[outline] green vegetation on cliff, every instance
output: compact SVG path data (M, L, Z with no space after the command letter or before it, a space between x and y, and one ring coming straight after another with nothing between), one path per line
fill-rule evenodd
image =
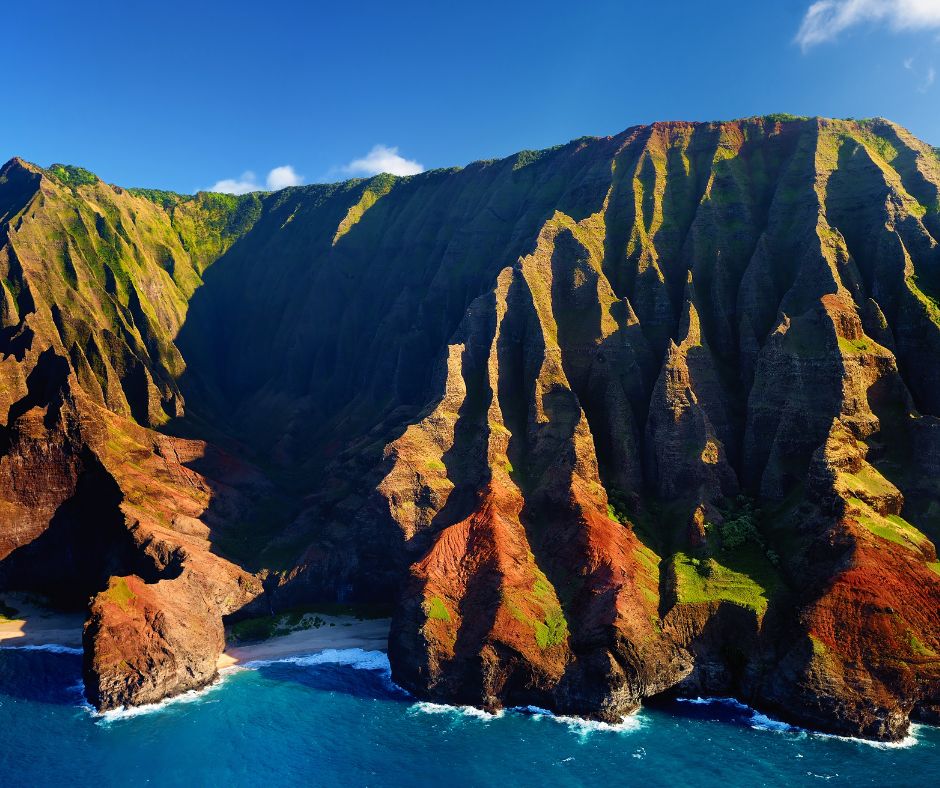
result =
M514 618L532 630L536 643L542 650L564 643L568 636L568 625L554 588L543 573L537 566L533 568L534 581L531 590L527 592L513 591L504 595L502 601Z
M115 412L130 415L143 425L158 425L182 414L182 401L178 380L186 366L174 342L186 316L190 299L201 284L203 271L256 223L262 211L260 197L200 194L190 198L163 192L138 192L109 186L83 168L57 164L46 170L12 162L24 180L33 171L48 179L50 191L39 197L37 180L26 200L39 202L27 215L9 232L9 245L16 251L1 283L15 304L31 298L31 330L62 349L86 394ZM16 316L4 309L3 328L16 322Z
M334 246L346 234L379 199L389 193L395 184L396 177L385 172L369 180L366 185L359 200L349 210L337 228L332 241Z
M777 584L773 576L754 554L746 556L743 561L738 557L739 564L746 571L737 571L718 561L720 557L698 557L679 552L672 557L670 567L675 574L677 584L676 595L679 604L705 604L715 602L729 602L752 610L761 618L767 610L768 600Z
M169 191L155 189L131 187L126 189L127 192L136 196L142 197L161 206L166 210L181 202L192 199L192 197Z
M451 622L451 616L444 603L440 597L435 596L430 598L426 604L428 617L432 619L439 620L447 622Z
M126 579L122 577L113 577L110 582L105 596L112 602L126 612L129 608L136 596L129 586Z
M54 164L49 167L47 172L62 184L73 187L96 184L99 180L95 174L84 168L72 165Z

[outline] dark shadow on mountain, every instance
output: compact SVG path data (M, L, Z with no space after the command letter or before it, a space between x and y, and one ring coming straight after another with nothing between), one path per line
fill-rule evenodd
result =
M600 210L612 176L606 159L594 149L573 142L531 162L504 161L455 173L436 172L396 181L391 191L373 204L338 238L335 231L370 182L288 189L263 198L263 213L251 229L206 270L176 341L187 365L179 384L186 400L186 415L161 428L170 434L209 440L234 462L212 451L187 465L206 476L213 498L202 518L209 526L213 552L255 569L265 565L286 569L302 560L304 551L363 550L354 532L367 524L343 508L352 500L368 501L381 477L382 448L419 420L433 398L433 372L472 299L492 290L498 270L530 251L538 230L559 206L577 220ZM471 481L455 490L441 523L474 507ZM362 564L356 570L364 579L370 570ZM232 474L234 464L251 472ZM595 143L615 147L620 142L609 140Z
M74 494L59 506L46 529L34 540L14 550L0 565L0 588L36 592L46 595L53 604L64 609L83 610L92 596L106 587L109 577L114 575L137 574L149 582L179 574L179 567L158 574L152 561L143 555L135 544L120 508L123 496L116 482L90 450L85 449L81 457L82 467Z

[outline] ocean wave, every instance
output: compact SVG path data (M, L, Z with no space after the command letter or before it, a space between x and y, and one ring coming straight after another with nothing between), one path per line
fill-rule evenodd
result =
M155 703L129 707L121 707L116 709L100 712L86 700L80 705L95 719L96 723L107 726L116 722L163 711L170 707L202 701L223 684L225 677L220 675L216 680L203 688L190 690Z
M377 671L391 676L391 669L387 654L381 651L370 651L359 648L329 649L310 654L286 656L278 658L251 660L235 666L249 669L274 664L284 663L302 666L313 666L327 664L339 664L357 669Z
M66 691L71 694L79 696L84 700L85 691L85 687L83 679L79 678L76 683L66 688Z
M585 736L595 732L625 733L636 731L643 727L643 719L637 714L624 716L619 723L611 723L564 715L551 715L550 719L565 725L573 731Z
M904 749L916 746L919 742L919 733L924 727L923 725L912 723L909 729L908 735L900 741L892 742L875 741L849 736L843 736L834 734L830 734L809 730L804 731L812 737L834 739L868 746L878 749Z
M410 706L410 713L441 714L450 714L463 718L485 721L490 721L502 718L506 712L522 715L536 719L547 719L566 726L571 730L583 736L598 732L607 732L620 733L636 731L643 726L643 719L639 714L626 716L618 723L610 723L573 716L556 714L548 709L532 705L515 707L494 712L488 712L477 707L421 701Z
M390 664L386 652L349 647L348 649L328 649L310 654L294 655L277 658L251 660L225 668L221 672L237 669L255 669L276 664L290 664L302 667L309 667L332 664L345 666L358 670L367 670L378 674L388 690L392 693L411 698L410 693L392 681Z
M740 711L749 713L746 722L752 729L783 733L796 734L802 737L808 736L824 739L832 739L865 745L878 749L901 749L915 746L918 742L918 734L923 726L912 723L907 736L902 740L895 742L885 742L821 732L774 719L748 705L729 697L697 697L695 698L677 698L678 702L699 705L720 705Z
M51 643L49 644L6 645L0 645L0 650L40 651L49 653L82 655L83 651L82 647L74 647Z
M553 712L544 708L532 705L515 707L510 710L517 712L534 716L546 716L551 717L555 716Z
M420 701L412 705L408 711L429 714L456 714L466 718L489 721L501 718L506 713L502 709L492 713L473 706L461 706L424 701Z
M573 716L556 714L544 708L531 705L499 710L495 712L489 712L474 706L462 706L423 701L413 704L410 708L411 713L439 714L451 714L462 718L479 720L486 722L502 718L508 712L527 716L536 719L544 718L563 725L582 736L586 736L596 732L609 732L620 733L638 730L643 723L639 715L626 716L619 723L610 723Z
M740 710L753 710L749 706L731 697L700 697L691 698L677 698L677 702L698 705L720 705Z
M751 710L752 712L749 723L753 729L783 732L808 732L803 729L780 720L776 720L755 710Z

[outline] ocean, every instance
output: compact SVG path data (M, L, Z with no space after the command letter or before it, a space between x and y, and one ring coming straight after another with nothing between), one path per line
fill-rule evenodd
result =
M774 722L731 700L700 699L642 711L617 727L557 717L533 708L490 715L477 710L418 702L391 683L385 654L352 649L234 668L212 687L148 709L97 715L82 701L79 655L72 650L13 649L0 649L0 786L197 785L201 786L308 785L394 786L561 786L604 785L676 786L835 785L940 786L940 730L918 725L903 744L886 746L810 733Z

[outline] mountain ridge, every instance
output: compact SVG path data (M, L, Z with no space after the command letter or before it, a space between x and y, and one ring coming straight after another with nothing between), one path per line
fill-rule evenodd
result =
M477 165L488 165L503 161L525 159L534 155L539 156L575 144L613 138L640 129L652 129L658 127L710 125L725 123L742 123L760 121L786 122L835 120L865 124L878 123L896 124L881 116L859 119L853 117L838 119L819 116L803 116L786 113L770 113L732 119L727 121L716 120L708 121L680 120L657 121L647 124L639 124L629 127L617 135L584 135L572 139L567 142L541 149L524 149L500 158L476 159L464 165L449 165L426 170L416 175L456 172ZM147 198L155 202L187 200L192 199L203 193L232 194L223 192L213 192L207 189L189 193L148 186L122 186L112 183L107 184ZM377 177L386 177L406 179L416 177L415 175L400 176L387 173L377 173L373 175L350 178L339 181L313 183L287 187L278 190L256 189L246 194L273 194L278 191L359 184ZM43 167L14 154L0 169L4 169L14 163L27 166L35 170L51 174L58 167L67 170L77 170L105 183L98 175L78 165L58 163ZM932 150L940 157L940 147L933 145ZM245 194L231 195L241 197Z

